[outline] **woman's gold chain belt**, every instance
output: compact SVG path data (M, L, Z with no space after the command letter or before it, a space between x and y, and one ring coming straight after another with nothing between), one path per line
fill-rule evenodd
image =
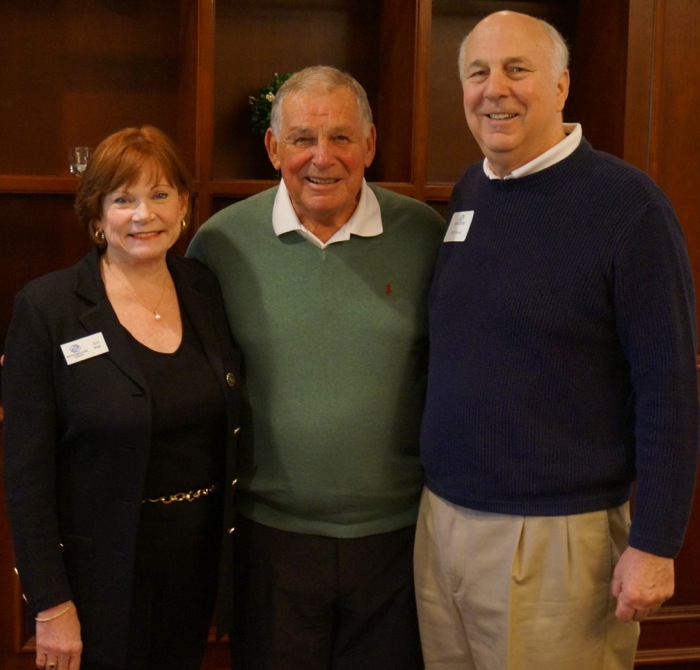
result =
M200 498L207 496L219 488L219 483L215 483L206 488L193 490L162 496L158 498L149 498L142 500L142 503L150 502L155 503L171 504L171 503L184 501L191 502Z

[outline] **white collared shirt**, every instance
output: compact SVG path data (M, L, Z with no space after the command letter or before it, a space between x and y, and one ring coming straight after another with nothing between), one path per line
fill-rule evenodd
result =
M282 179L273 205L272 220L274 232L278 236L291 231L296 231L316 246L322 249L333 243L350 240L350 234L366 237L377 236L383 232L380 207L377 199L363 178L359 201L349 220L325 242L317 238L313 233L303 226L293 207L290 196L283 179Z
M576 123L565 123L563 126L566 137L554 146L527 163L514 170L503 179L508 179L517 178L532 174L549 167L553 165L567 157L576 150L580 143L582 138L582 128L580 124ZM491 168L486 157L483 163L483 168L486 175L491 179L502 179Z

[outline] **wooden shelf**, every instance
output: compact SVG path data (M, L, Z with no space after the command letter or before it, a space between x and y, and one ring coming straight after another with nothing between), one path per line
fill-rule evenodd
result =
M77 188L78 179L74 177L57 177L30 175L0 175L0 194L7 193L25 193L48 194L53 193L68 194L75 193Z
M482 15L503 7L499 0L323 0L238 0L234 4L209 0L180 0L179 11L163 15L154 7L132 4L124 8L102 6L88 12L77 4L58 5L40 0L27 8L0 9L0 19L14 38L0 43L0 54L14 75L4 83L5 99L0 105L0 141L5 149L0 157L0 193L71 193L75 187L70 177L56 177L66 169L65 148L72 144L95 144L106 135L126 125L154 123L171 135L179 143L197 180L199 193L194 220L198 226L213 212L213 197L243 198L258 192L277 179L265 152L262 138L250 129L248 99L277 72L291 71L322 62L350 71L366 87L378 130L378 154L366 177L422 199L446 200L446 190L434 185L452 183L479 152L464 123L455 54L463 35ZM587 40L596 23L588 17L586 26L577 26L580 1L543 0L519 3L519 9L544 17L556 24L575 45L579 32ZM606 66L606 49L599 48L587 56L585 66L595 77ZM587 97L587 119L608 119L606 106ZM621 128L611 143L621 148L623 140ZM626 43L624 36L616 41L616 56ZM619 32L619 19L610 30Z

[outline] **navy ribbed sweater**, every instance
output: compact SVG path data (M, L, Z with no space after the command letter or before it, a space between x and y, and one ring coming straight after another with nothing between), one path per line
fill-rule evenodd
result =
M516 180L488 180L480 164L470 167L455 185L447 219L455 212L475 211L466 240L443 243L430 298L430 371L421 447L427 486L442 498L467 508L516 515L565 515L613 507L628 499L632 481L639 483L630 543L641 550L672 557L680 549L688 517L698 452L698 418L694 289L683 235L670 203L648 176L613 157L595 150L584 140L572 155L550 168Z

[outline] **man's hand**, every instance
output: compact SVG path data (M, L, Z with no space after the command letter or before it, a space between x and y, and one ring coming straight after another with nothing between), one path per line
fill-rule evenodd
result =
M617 598L616 616L622 621L641 621L658 610L661 605L674 594L674 564L673 559L657 556L629 546L623 553L615 569L612 582L612 595Z

